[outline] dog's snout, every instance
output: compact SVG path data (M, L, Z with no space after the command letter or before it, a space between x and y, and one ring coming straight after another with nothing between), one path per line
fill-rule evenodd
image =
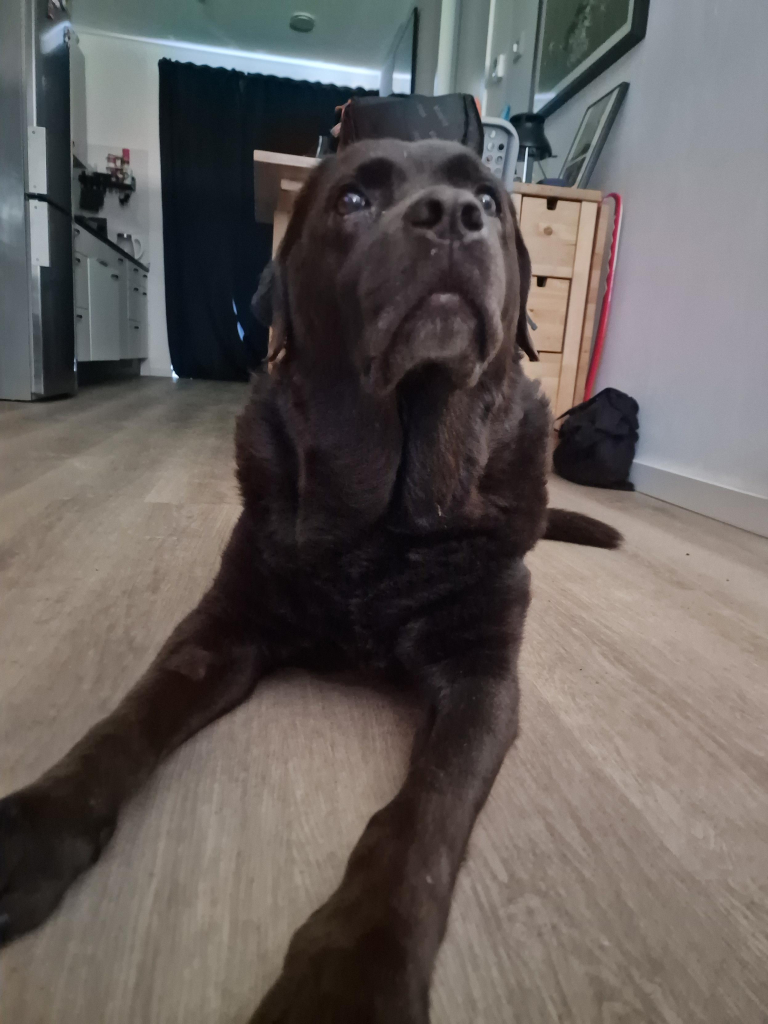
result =
M412 227L430 230L434 229L442 223L445 213L444 203L439 198L431 196L424 196L419 198L408 207L405 214L405 219Z
M483 231L484 221L482 209L477 199L469 192L457 189L442 188L420 194L407 208L404 214L405 221L414 230L431 234L444 239L451 238L464 239Z
M459 214L462 227L468 233L478 232L482 230L483 226L483 215L478 201L473 198L471 201L465 201L460 204L460 212Z

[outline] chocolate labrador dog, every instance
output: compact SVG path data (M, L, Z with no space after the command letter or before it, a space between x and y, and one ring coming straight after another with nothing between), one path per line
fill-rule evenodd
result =
M449 142L359 143L317 167L299 197L276 263L273 373L258 376L236 430L237 469L244 507L209 592L170 637L143 678L116 709L40 779L0 803L0 910L6 940L35 927L52 912L73 880L96 860L115 829L120 809L165 757L191 735L250 696L263 674L285 665L383 670L413 688L424 708L405 783L392 802L373 816L352 853L339 888L294 935L280 976L251 1020L258 1024L427 1024L431 970L446 926L452 891L474 822L518 729L517 661L531 586L523 557L542 536L612 547L620 540L616 531L587 517L546 509L550 408L520 367L521 351L529 351L525 309L531 267L510 200L472 152Z

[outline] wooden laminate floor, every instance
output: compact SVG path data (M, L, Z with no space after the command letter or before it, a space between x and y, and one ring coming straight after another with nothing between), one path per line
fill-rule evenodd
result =
M522 736L505 763L473 836L433 984L433 1024L766 1024L768 1010L768 541L639 495L588 491L553 481L552 502L602 516L625 532L628 543L619 553L543 543L530 556L535 594L524 644ZM195 738L173 757L128 809L111 847L45 926L1 953L0 1022L14 1024L242 1024L276 975L291 932L336 885L348 853L369 815L394 793L403 774L410 733L410 716L386 695L292 673L266 681L248 703ZM244 386L146 379L85 390L76 400L34 405L0 403L0 790L7 791L31 780L116 703L207 585L239 510L232 472L232 422L245 397Z

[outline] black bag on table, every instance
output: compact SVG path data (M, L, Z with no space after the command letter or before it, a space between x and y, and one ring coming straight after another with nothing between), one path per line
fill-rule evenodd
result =
M474 98L468 94L455 93L435 97L418 95L378 97L353 97L342 111L340 141L343 146L365 139L392 138L409 141L433 138L459 142L474 150L479 156L483 150L483 127Z
M562 422L558 430L559 440L553 454L554 468L561 477L579 484L614 489L635 490L628 478L639 434L638 404L633 398L614 388L606 388L589 400L574 407L560 417Z

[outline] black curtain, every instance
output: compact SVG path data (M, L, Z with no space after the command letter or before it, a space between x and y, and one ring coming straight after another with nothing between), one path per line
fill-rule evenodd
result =
M255 223L253 149L259 149L313 156L319 134L326 134L337 119L335 108L354 95L368 95L365 91L163 60L159 61L160 143L167 328L172 365L178 376L240 381L267 356L268 331L251 316L250 302L262 270L271 256L272 227Z

